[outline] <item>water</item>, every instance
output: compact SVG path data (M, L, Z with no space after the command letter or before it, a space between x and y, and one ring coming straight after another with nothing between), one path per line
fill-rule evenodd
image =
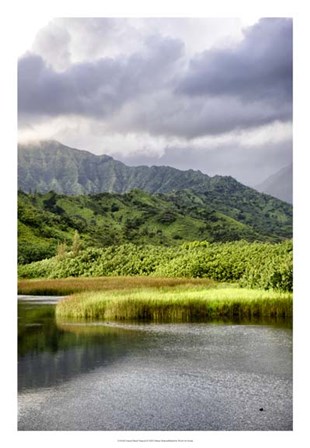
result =
M63 324L55 323L54 304L49 300L45 303L19 301L19 362L18 369L19 407L18 430L53 430L150 431L267 430L292 430L292 330L290 325L268 324L167 324L121 325L97 323Z

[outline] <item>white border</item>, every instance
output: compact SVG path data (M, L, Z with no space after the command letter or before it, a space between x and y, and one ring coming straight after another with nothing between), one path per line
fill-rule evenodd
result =
M174 2L160 0L156 2L124 1L75 1L55 0L49 3L36 0L21 2L15 0L2 7L1 42L1 63L2 113L2 161L1 191L2 195L1 232L2 240L1 271L5 286L1 299L4 303L1 329L3 333L1 340L4 344L2 355L1 400L2 439L5 445L16 443L20 446L33 448L42 444L46 447L79 445L83 446L95 443L97 447L154 446L158 443L119 443L117 439L157 439L161 437L177 439L193 438L195 443L170 443L169 446L196 447L208 447L215 443L219 446L242 447L280 446L284 448L304 446L309 438L307 428L308 420L309 376L306 362L309 355L307 327L310 299L304 290L309 268L309 226L307 210L309 185L307 155L310 150L308 129L309 116L307 112L309 70L308 59L309 32L308 15L304 1L262 1L254 3L247 1L218 1L208 4L204 1ZM293 17L294 22L294 249L295 316L294 321L294 430L290 432L210 432L136 433L126 432L17 432L16 425L16 325L16 213L17 164L16 149L17 133L16 106L17 102L16 85L17 43L24 24L38 23L38 18L59 17L92 17L132 17Z

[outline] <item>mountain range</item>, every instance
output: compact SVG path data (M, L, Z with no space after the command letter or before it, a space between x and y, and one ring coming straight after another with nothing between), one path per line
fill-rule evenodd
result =
M70 195L83 194L94 194L104 192L124 193L136 188L153 193L162 193L197 186L204 186L217 183L217 179L212 178L198 171L189 170L183 171L167 166L154 166L150 167L146 166L131 167L106 155L96 155L86 151L70 148L54 141L46 141L35 144L25 145L19 145L18 152L18 186L20 190L27 192L33 191L44 192L53 191Z
M87 151L71 148L52 140L20 145L18 149L18 188L25 192L35 191L44 193L50 191L72 195L108 192L124 193L136 188L153 193L162 193L189 188L200 189L211 191L226 183L229 178L239 190L241 184L229 176L215 176L211 177L199 171L190 170L184 171L168 166L143 166L131 167L106 155L96 155ZM292 202L292 166L288 166L271 176L262 183L254 187L257 191L265 193L290 203Z
M77 230L86 246L101 246L129 241L139 244L149 243L171 245L186 241L200 240L215 241L230 241L244 239L250 241L279 241L292 238L292 205L247 187L229 176L209 176L199 171L183 171L167 166L148 166L130 167L106 155L99 156L85 151L70 148L54 141L46 141L35 144L18 146L19 223L19 252L21 262L27 262L54 254L58 243L64 241L69 244Z

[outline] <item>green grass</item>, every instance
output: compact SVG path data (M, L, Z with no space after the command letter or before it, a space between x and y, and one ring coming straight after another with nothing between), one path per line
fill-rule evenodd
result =
M186 284L173 287L126 289L119 291L97 291L80 293L60 301L56 307L56 319L99 319L111 321L143 321L166 322L177 322L206 321L221 318L229 318L233 319L273 317L282 318L292 318L292 294L273 291L254 290L230 287L211 287L187 285Z
M231 319L292 318L292 293L270 290L248 289L229 284L215 282L209 279L177 278L146 277L110 277L20 280L18 284L18 294L47 295L62 295L69 296L57 304L56 309L57 320L86 319L117 321L123 320L132 321L177 322L206 321L225 318Z

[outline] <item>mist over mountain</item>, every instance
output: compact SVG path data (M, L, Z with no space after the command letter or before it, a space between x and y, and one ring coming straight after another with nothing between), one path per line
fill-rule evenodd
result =
M38 143L18 146L18 188L25 192L36 191L44 193L52 190L56 192L72 195L79 194L88 194L108 192L124 193L137 188L153 193L160 193L199 186L206 187L218 182L215 178L211 178L205 174L193 170L183 171L167 166L146 166L130 167L106 155L95 155L89 152L71 148L54 141L44 141Z
M37 191L44 193L51 191L72 195L108 192L124 193L136 188L152 193L165 193L174 190L180 190L188 188L201 189L205 191L213 191L227 183L233 183L235 188L243 190L245 186L230 176L210 176L198 170L182 170L168 166L129 166L107 155L96 155L88 151L72 148L52 140L26 144L20 144L18 148L18 188L25 192ZM271 178L265 183L258 185L256 189L288 202L291 177L288 167ZM272 183L279 183L277 195L272 187Z
M293 203L293 184L292 173L293 169L292 164L283 168L277 172L270 176L261 183L255 187L259 191L265 193L289 203Z

